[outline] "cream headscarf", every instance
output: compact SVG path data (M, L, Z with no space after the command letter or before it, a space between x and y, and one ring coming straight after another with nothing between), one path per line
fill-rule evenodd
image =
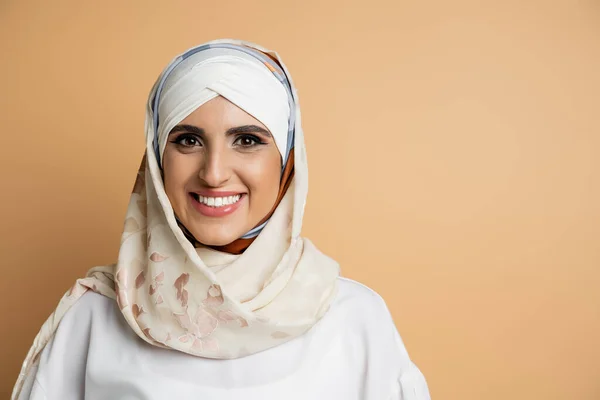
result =
M30 370L38 361L39 355L54 333L62 317L86 291L91 290L116 300L126 320L137 335L150 344L208 358L231 359L259 352L303 334L323 316L335 294L339 269L336 262L319 252L310 241L300 236L308 185L308 170L297 94L286 68L277 54L251 43L234 40L220 40L206 43L210 46L245 46L264 53L277 60L290 84L294 119L293 136L295 175L289 188L270 219L249 248L241 255L227 254L204 248L196 249L180 229L164 190L156 147L161 141L156 139L152 101L157 90L157 83L150 93L146 117L146 163L142 164L128 207L117 264L93 268L64 295L55 311L42 326L24 362L12 396L16 400ZM271 129L282 131L280 120L254 116ZM276 143L282 155L292 147L277 134ZM223 86L213 85L210 89L217 93L236 88L222 81ZM179 55L165 69L158 80L181 60ZM179 121L194 110L179 112ZM229 93L229 100L243 108Z

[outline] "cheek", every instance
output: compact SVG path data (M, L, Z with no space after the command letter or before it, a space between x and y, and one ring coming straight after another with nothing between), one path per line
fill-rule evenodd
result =
M244 168L242 173L246 180L252 195L258 200L262 202L270 202L270 204L265 204L266 208L272 206L276 199L279 189L281 172L281 164L279 160L279 152L276 157L269 157L248 165Z
M176 203L178 198L185 194L185 184L194 174L194 164L190 158L175 152L166 150L163 163L164 183L166 193L170 200Z

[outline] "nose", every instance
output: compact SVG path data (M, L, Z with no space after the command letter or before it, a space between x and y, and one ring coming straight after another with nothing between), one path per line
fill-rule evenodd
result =
M228 162L228 156L220 149L213 149L205 152L199 172L199 177L207 186L216 188L224 186L229 180L232 174L232 169Z

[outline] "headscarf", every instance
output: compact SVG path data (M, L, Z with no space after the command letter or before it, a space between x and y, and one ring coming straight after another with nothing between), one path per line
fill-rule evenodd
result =
M163 72L150 93L146 116L146 155L128 205L117 264L93 268L64 295L54 312L43 325L26 357L13 392L13 399L17 399L25 379L54 333L62 317L85 292L91 290L115 300L128 324L139 337L154 346L176 350L196 356L220 359L238 358L276 346L305 333L325 314L336 292L339 268L336 262L323 254L307 239L300 236L308 185L308 170L297 94L285 65L277 54L252 43L229 39L210 42L202 46L250 48L263 53L276 60L289 84L291 100L289 136L294 143L285 142L286 153L293 154L294 176L273 213L251 245L241 255L229 254L206 248L195 248L178 224L164 189L160 166L160 141L157 135L153 101L161 81L192 49L175 58ZM276 143L281 153L283 145Z

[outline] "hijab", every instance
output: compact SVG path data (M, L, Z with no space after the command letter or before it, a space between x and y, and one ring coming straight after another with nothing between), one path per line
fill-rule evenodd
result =
M180 351L195 356L218 359L234 359L266 350L304 334L325 314L337 290L338 264L318 250L311 241L300 236L308 185L308 169L297 93L287 69L277 54L252 43L226 39L209 42L180 54L164 70L151 90L146 111L146 151L128 205L117 263L93 268L70 288L40 330L24 362L12 398L17 398L26 377L55 331L62 317L83 294L90 290L115 300L128 324L141 339L154 346ZM237 244L243 250L207 248L193 241L178 222L164 189L161 170L161 157L164 146L164 134L206 100L196 98L221 95L255 117L269 128L282 155L282 177L278 199L272 212ZM185 85L178 85L188 77L202 82L203 95ZM216 79L208 79L203 65L214 66L220 64L215 70L227 69L228 73L217 73ZM267 71L275 76L284 90L270 83ZM260 91L269 91L270 95L260 96ZM179 101L183 90L186 101Z

